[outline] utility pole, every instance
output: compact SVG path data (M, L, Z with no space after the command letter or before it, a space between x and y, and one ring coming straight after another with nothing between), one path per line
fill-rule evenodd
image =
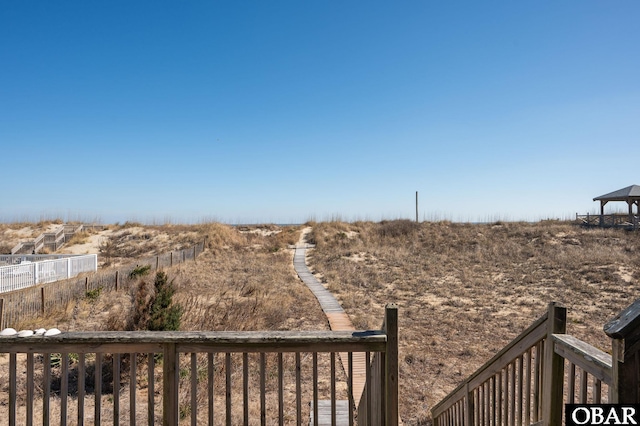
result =
M418 211L418 191L416 191L416 222L419 222Z

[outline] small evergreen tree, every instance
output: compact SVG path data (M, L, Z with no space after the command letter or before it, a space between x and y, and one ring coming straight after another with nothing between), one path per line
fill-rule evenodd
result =
M165 272L157 272L154 284L155 288L155 293L150 302L149 312L148 329L154 331L174 331L179 329L183 309L180 305L172 303L172 298L175 292L175 288L173 285L173 279L170 283Z

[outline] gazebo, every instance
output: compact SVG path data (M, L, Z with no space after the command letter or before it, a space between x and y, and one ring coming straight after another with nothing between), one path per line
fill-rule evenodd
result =
M630 226L634 228L638 228L638 216L640 216L640 185L632 185L622 189L594 198L593 201L600 201L600 217L599 226ZM613 214L604 216L604 206L611 201L620 201L628 203L628 217L625 215L617 215ZM636 207L636 215L634 215L633 210L634 204ZM617 221L616 217L622 219Z

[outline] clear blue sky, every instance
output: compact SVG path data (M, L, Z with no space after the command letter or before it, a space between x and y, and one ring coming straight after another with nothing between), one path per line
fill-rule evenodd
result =
M71 220L96 218L106 223L129 220L184 223L212 219L233 223L265 222L288 223L337 218L378 220L415 216L415 192L419 190L421 219L484 220L534 220L598 210L591 198L640 182L640 0L433 1L43 1L0 2L0 180L2 187L0 221L58 217Z

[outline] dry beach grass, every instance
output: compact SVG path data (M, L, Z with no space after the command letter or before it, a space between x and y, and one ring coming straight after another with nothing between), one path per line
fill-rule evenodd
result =
M616 230L583 229L564 222L468 224L392 221L378 223L364 222L349 223L335 222L313 223L308 240L317 244L307 260L311 268L340 301L357 328L379 328L385 303L396 302L400 309L400 411L405 424L428 424L432 406L544 312L548 303L555 300L568 308L568 332L606 351L610 346L601 326L640 295L637 282L640 277L640 234ZM218 224L149 226L127 224L109 227L99 244L103 262L114 265L207 239L208 250L195 263L189 262L173 268L169 273L178 288L175 298L184 306L183 330L273 330L326 329L326 320L310 292L295 278L287 245L296 242L301 228L271 226L236 228ZM126 328L132 309L132 295L121 292L93 300L81 300L45 320L64 330ZM17 229L26 232L22 223Z
M544 312L549 302L556 301L568 307L568 332L604 350L610 350L610 344L601 327L613 316L640 296L637 282L640 277L640 234L616 230L589 230L558 222L524 223L497 223L485 225L459 224L445 222L416 224L408 221L393 221L380 223L315 223L311 238L317 245L309 262L340 300L358 328L376 327L386 302L396 302L400 308L400 375L401 415L406 424L427 424L430 408Z
M164 228L133 226L117 229L111 233L109 243L114 246L109 264L118 264L137 259L131 252L145 256L183 245L187 246L206 237L208 249L194 262L186 262L166 270L177 289L173 299L184 308L180 330L328 330L327 321L311 292L297 279L292 264L292 252L285 249L288 244L297 242L299 229L291 227L284 229L273 226L266 226L238 229L217 223L186 227L173 226ZM66 331L114 330L131 329L135 306L135 291L102 292L98 296L79 300L43 318L37 318L23 323L20 328L56 327ZM277 399L276 374L270 374L267 389L270 415L277 415ZM290 390L295 369L295 361L291 355L285 355L284 360L288 386L286 397L287 402L296 393ZM6 365L9 357L0 354L0 374L3 399L7 394ZM295 405L289 401L284 412L287 419L295 418ZM181 407L189 407L189 393L180 394ZM241 402L235 400L234 418L241 418ZM224 393L224 377L217 377L218 392ZM234 387L240 386L233 395L242 398L241 384L235 379ZM270 371L274 368L275 359L269 356L266 362ZM219 373L223 370L224 358L220 357L216 364ZM320 357L320 368L327 368L328 360ZM137 399L144 403L146 396L144 387ZM326 382L320 387L321 392L328 392L330 383ZM74 417L76 402L70 404L70 418ZM305 358L306 364L302 373L309 375L309 360ZM6 404L0 404L0 416L6 414ZM206 356L198 359L199 368L206 364ZM141 281L153 282L153 275L147 275ZM85 410L91 414L93 406L89 400ZM307 401L311 399L308 386L304 391ZM189 370L188 359L184 359L185 371ZM224 413L224 406L217 406L217 412ZM121 416L128 416L127 409L123 407ZM126 247L127 238L135 248ZM105 405L111 395L106 390ZM185 411L183 415L188 423L189 413ZM105 412L103 418L108 421L110 413ZM207 396L204 387L199 394ZM145 377L144 368L138 377ZM255 416L256 406L250 407ZM258 387L258 383L251 383L254 389ZM198 402L206 405L206 398ZM130 235L143 235L134 239ZM21 376L19 385L25 383ZM123 398L127 398L125 388ZM343 399L345 390L341 389Z

